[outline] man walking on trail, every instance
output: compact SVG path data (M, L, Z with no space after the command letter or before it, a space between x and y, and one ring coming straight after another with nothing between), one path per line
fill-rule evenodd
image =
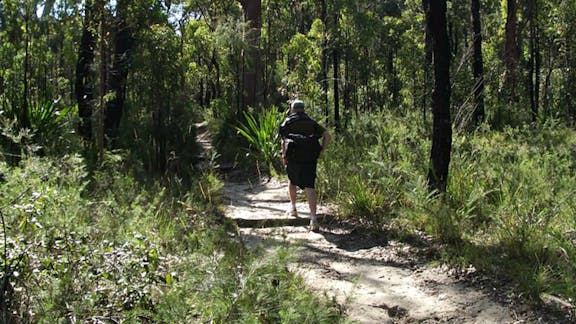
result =
M297 186L304 190L307 196L310 213L310 231L319 232L319 225L316 214L317 204L315 185L317 161L321 154L326 148L330 141L331 137L327 130L311 118L304 112L305 106L304 102L300 100L294 100L291 104L290 114L283 122L280 127L280 135L282 139L282 153L286 170L289 180L289 196L291 204L291 209L289 212L291 216L297 216L296 204L297 192ZM319 141L320 137L322 140L320 145Z

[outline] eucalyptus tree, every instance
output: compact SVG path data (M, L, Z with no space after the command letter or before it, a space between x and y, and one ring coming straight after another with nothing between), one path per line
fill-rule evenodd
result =
M324 114L327 119L329 115L328 98L328 58L328 33L327 29L328 21L328 9L327 0L321 0L320 19L322 23L321 42L321 72L319 75L319 81L321 88L322 105L324 106Z
M480 4L480 0L471 0L471 15L472 35L473 57L473 62L472 66L474 81L473 91L474 99L473 119L476 125L477 124L483 121L485 116L484 105L484 70L482 52L482 36L481 27Z
M23 2L6 0L2 4L0 18L3 29L0 30L0 35L2 42L2 61L3 61L1 81L2 81L2 93L6 99L10 101L11 111L17 118L21 126L27 128L31 125L28 118L29 100L32 74L31 71L31 50L32 34L35 24L34 20L36 20L35 9L36 3L29 0Z
M245 20L248 23L249 29L245 34L249 46L244 56L244 65L243 84L244 86L243 107L254 107L261 102L261 79L262 75L260 43L262 24L262 5L261 0L239 0L243 8Z
M519 96L517 88L518 78L518 67L520 59L520 48L518 30L518 20L517 13L518 9L517 4L517 0L507 0L506 5L505 41L504 46L503 59L505 70L502 86L503 99L517 102Z
M211 103L214 99L225 100L239 112L243 99L243 75L242 54L246 47L243 37L244 25L242 22L242 10L238 2L230 1L186 0L184 4L184 15L190 16L181 27L181 59L187 68L183 70L185 74L186 84L190 92L194 93L196 103L203 107L212 107ZM216 103L213 108L214 116L219 118L223 116Z
M129 16L129 7L127 1L118 1L116 8L116 14L112 21L111 27L112 37L111 42L110 66L107 77L108 81L109 93L111 93L111 99L106 102L104 125L106 136L112 140L117 139L122 116L125 110L125 97L128 73L130 68L133 42L132 27Z
M450 51L446 20L446 0L430 1L428 8L428 23L432 38L434 73L434 89L432 93L432 101L433 123L432 145L430 159L431 161L428 176L428 182L430 189L445 192L447 187L449 166L451 154L452 138L452 128L450 114Z
M576 75L576 40L576 16L571 13L576 12L576 2L572 1L560 1L558 8L555 12L558 17L558 21L560 25L558 29L555 28L551 31L558 35L558 30L563 31L557 36L559 47L559 58L562 62L559 62L561 78L558 96L560 99L561 112L571 124L572 126L576 126L576 105L573 103L576 102Z
M79 45L78 52L78 57L76 67L75 95L77 102L79 119L77 128L79 135L83 137L86 141L92 140L92 122L95 76L93 69L95 54L94 50L96 46L97 36L95 33L95 24L96 22L94 12L95 9L91 0L84 1L84 17L83 21L82 34Z
M340 76L339 72L340 58L340 39L339 24L340 16L339 11L342 9L335 7L333 14L333 23L332 30L334 41L332 49L333 67L332 65L333 75L333 88L334 116L334 123L336 132L340 131L341 126L340 115L340 97L339 93L340 85Z
M538 20L539 0L528 0L526 3L526 12L528 23L529 32L528 33L529 42L528 49L529 47L528 68L528 93L530 101L530 111L533 123L537 120L539 111L540 97L540 88L541 58L542 60L540 49L540 25Z

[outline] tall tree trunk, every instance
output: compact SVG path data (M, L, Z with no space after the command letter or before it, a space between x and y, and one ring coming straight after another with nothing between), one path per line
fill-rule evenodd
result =
M244 13L245 21L249 23L250 29L246 34L246 37L249 47L245 56L244 65L243 83L244 87L243 104L243 108L250 107L255 107L260 101L259 91L261 82L261 73L260 40L262 23L261 18L262 13L261 0L240 0Z
M544 81L543 94L543 102L542 104L544 117L549 115L549 104L551 100L551 93L550 88L552 72L553 72L552 54L552 50L550 47L546 58L547 70L546 76Z
M388 55L388 71L389 75L388 78L390 81L389 90L391 94L392 100L392 107L399 107L400 87L399 80L394 61L397 53L395 48L390 48Z
M430 79L432 62L432 38L429 25L427 22L424 27L425 27L425 36L424 40L425 42L424 47L425 51L424 64L423 68L424 72L424 83L422 86L423 90L421 96L422 100L421 105L423 117L423 121L425 124L427 120L426 113L428 109L429 99L428 93L430 93L431 85ZM422 4L425 15L425 21L430 21L430 0L422 0Z
M320 83L322 95L322 101L324 108L324 114L327 122L329 117L328 94L328 45L327 41L328 37L328 29L327 6L327 0L321 0L321 19L323 23L324 27L324 31L322 37L321 69L320 78Z
M540 30L536 29L536 37L535 44L536 42L535 51L535 88L534 90L535 94L536 112L538 115L540 108L540 94L541 78L542 56L540 50L540 39L538 35Z
M186 32L187 20L186 18L181 18L178 23L179 25L180 36L179 39L179 60L183 61L185 60L184 56L185 56L184 50L185 44L185 40L187 36ZM184 89L186 86L186 70L181 68L179 78L180 76L180 81L179 79L181 89ZM187 17L188 13L186 9L184 12L184 16Z
M242 78L244 74L244 66L242 63L242 55L243 57L242 53L237 61L236 59L235 66L235 72L236 94L236 101L237 115L240 117L244 108L243 105L243 91L244 87Z
M22 127L26 128L30 127L30 123L28 111L29 107L28 99L29 95L29 81L30 59L29 47L30 45L30 32L29 28L30 12L28 1L26 1L25 7L25 35L24 39L25 45L25 50L23 78L23 89L22 106L22 110L20 118L20 122Z
M333 50L333 84L334 90L333 88L334 94L334 115L335 127L336 131L340 131L340 123L339 90L339 43L335 43ZM337 13L335 13L334 18L334 32L337 33L338 27L338 20L339 18Z
M350 104L351 80L351 76L350 57L349 59L350 54L350 50L348 46L347 46L344 53L344 76L343 80L344 84L343 88L343 93L344 115L344 128L346 128L348 124L350 117L350 110L351 102Z
M99 48L100 61L99 70L100 88L99 95L100 97L98 109L98 130L97 145L99 154L98 155L98 160L101 165L104 160L104 137L105 133L104 128L104 112L105 106L106 84L106 42L105 35L106 37L105 22L105 13L104 0L99 0L98 4L99 18L99 24L100 22L99 31L100 35Z
M108 76L109 84L109 89L114 95L107 103L105 114L105 126L106 134L111 141L113 146L118 136L119 127L122 116L125 109L124 107L126 88L126 83L131 59L132 39L131 29L126 22L127 17L127 9L125 1L119 1L117 8L117 22L114 28L113 39L113 49L114 51Z
M433 128L432 145L430 158L431 160L428 176L428 184L430 189L445 192L447 187L449 166L451 154L452 136L450 109L450 50L446 26L446 0L438 0L430 3L430 19L428 22L432 37L434 70L435 81L432 96Z
M564 60L564 64L565 68L563 69L564 75L564 82L567 89L562 96L565 104L565 111L568 121L572 126L576 126L576 105L573 104L576 97L576 83L573 81L576 80L576 69L569 67L576 66L576 57L574 54L574 47L569 45L574 44L573 39L574 33L566 33L564 40L564 42L566 45L566 51Z
M473 66L474 88L474 106L473 119L475 124L477 125L484 120L485 116L484 103L484 76L482 52L481 18L480 13L480 0L471 0L471 18L473 41Z
M96 36L94 33L94 21L92 0L85 1L85 14L83 26L82 35L80 42L78 57L76 68L75 95L78 106L79 123L77 127L78 133L84 140L89 141L92 139L92 122L94 91L94 74L91 67L94 63L96 40Z
M44 6L41 16L43 18L45 18L49 15L53 8L56 1L57 0L46 0Z
M272 21L270 11L270 2L268 2L266 10L267 14L266 15L266 46L262 71L262 97L264 102L268 104L270 95L269 89L271 85L271 80L270 75L272 71L269 71L270 62L275 62L271 58L272 26Z
M503 95L502 97L506 102L509 101L518 102L517 86L518 78L518 71L517 71L520 58L520 53L518 36L517 17L517 4L516 0L507 0L507 15L505 27L505 34L504 57L505 70L504 74L502 87L501 91Z
M540 57L538 24L536 16L537 16L537 0L529 0L527 6L530 34L529 47L530 51L529 68L529 78L528 78L530 102L532 122L536 122L538 116L539 110L540 75L541 59Z
M367 111L372 107L371 86L370 87L371 74L369 69L366 69L362 75L362 82L364 90L364 92L362 100L362 111ZM369 63L371 59L371 53L367 46L364 49L364 56Z
M215 98L219 98L221 97L221 93L220 72L220 68L219 63L217 58L217 54L216 47L214 47L212 52L211 61L212 66L214 66L215 72L215 79L213 92L214 92L212 97Z

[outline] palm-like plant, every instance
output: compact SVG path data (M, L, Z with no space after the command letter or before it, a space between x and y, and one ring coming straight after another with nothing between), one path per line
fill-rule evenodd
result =
M271 109L257 115L245 112L244 115L245 122L235 127L239 134L243 136L250 144L252 151L250 152L255 152L257 160L264 162L273 168L278 169L281 154L278 130L280 125L281 119L280 115L276 111L276 109Z
M71 114L74 110L76 106L68 106L58 109L57 105L52 101L46 101L35 105L30 105L28 109L28 114L27 118L30 124L30 126L35 132L41 136L57 131L62 125L61 125Z

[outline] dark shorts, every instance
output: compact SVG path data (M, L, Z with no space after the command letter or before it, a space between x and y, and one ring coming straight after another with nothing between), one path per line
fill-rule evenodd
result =
M291 184L295 185L302 189L307 188L315 188L316 171L317 167L317 161L312 162L288 162L286 166L286 171Z

